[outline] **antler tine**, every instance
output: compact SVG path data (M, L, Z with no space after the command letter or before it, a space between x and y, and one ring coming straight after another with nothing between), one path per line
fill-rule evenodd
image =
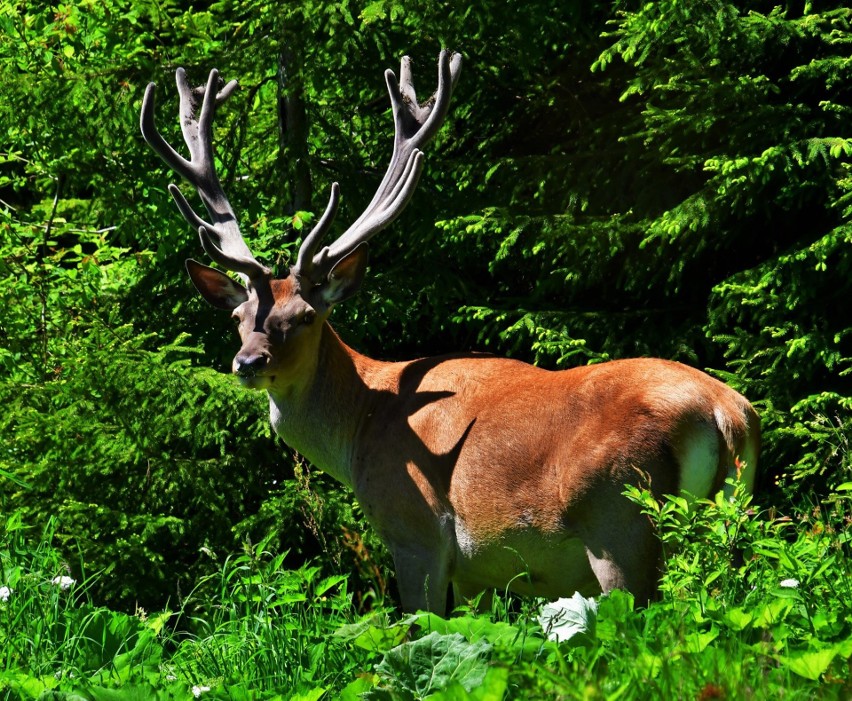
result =
M395 127L394 146L390 165L371 203L351 228L357 228L370 214L372 209L389 195L389 191L398 186L399 177L410 167L409 158L432 138L442 123L448 111L452 91L458 79L461 65L461 55L442 50L438 60L438 86L436 91L422 106L418 103L413 82L410 57L404 56L401 61L400 78L398 82L392 70L386 70L385 76L391 102Z
M370 204L352 225L334 242L316 254L308 265L309 255L300 250L296 270L317 279L326 274L331 266L394 221L408 203L417 185L423 166L423 155L419 149L431 139L440 127L448 111L452 91L458 79L461 66L461 55L443 50L438 57L438 87L435 93L421 105L417 99L412 79L410 57L402 57L399 82L391 69L386 71L385 76L390 98L395 128L394 145L390 164ZM311 255L319 244L311 232Z
M191 89L184 68L178 68L175 75L180 102L181 129L190 155L189 161L176 152L157 130L154 119L155 83L148 84L143 101L140 124L144 138L164 162L195 187L213 223L206 222L197 214L176 185L170 185L169 190L185 219L198 231L203 248L214 261L223 267L246 276L250 279L269 274L269 270L256 260L242 237L236 215L221 186L215 168L212 140L212 122L217 106L229 97L237 87L237 81L230 81L218 92L219 74L215 69L210 72L206 85ZM196 111L200 99L201 105L196 118Z
M336 182L332 184L329 202L323 215L311 231L304 239L298 253L295 269L308 272L312 266L312 260L321 240L332 224L338 208L340 193L339 184Z
M155 94L156 84L152 82L147 85L144 96L140 116L140 128L145 140L166 164L187 180L191 178L190 165L188 161L178 154L162 136L156 127L154 118L155 106Z

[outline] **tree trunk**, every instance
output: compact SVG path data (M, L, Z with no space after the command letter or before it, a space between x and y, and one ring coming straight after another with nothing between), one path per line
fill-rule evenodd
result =
M289 213L311 209L312 193L312 184L308 159L308 126L304 93L304 86L300 62L301 54L298 44L291 35L278 55L278 112L279 134L279 168L286 176L290 191Z

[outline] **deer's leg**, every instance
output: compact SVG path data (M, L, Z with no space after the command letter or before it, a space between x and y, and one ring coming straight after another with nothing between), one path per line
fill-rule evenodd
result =
M405 612L414 612L420 610L429 611L443 616L446 614L447 592L449 581L449 562L434 547L428 548L421 545L405 545L391 546L402 607Z
M583 539L589 563L604 593L617 588L625 589L633 594L637 605L644 606L655 598L660 574L661 546L648 519L635 508L624 508L619 512L605 514L587 527L583 535Z

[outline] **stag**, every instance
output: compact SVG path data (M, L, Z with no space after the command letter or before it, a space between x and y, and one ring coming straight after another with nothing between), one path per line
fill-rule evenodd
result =
M327 321L334 306L356 293L367 269L369 239L396 220L413 194L424 165L422 149L443 123L460 70L461 56L443 51L438 58L438 91L422 104L415 95L409 58L402 59L399 81L390 69L385 74L396 132L390 164L370 204L352 225L329 245L321 246L339 207L339 186L333 183L327 208L301 244L295 264L279 279L251 254L215 170L211 125L217 108L236 88L234 80L222 86L214 69L204 86L192 89L182 68L176 71L181 127L190 158L181 157L163 138L154 125L154 83L147 87L141 113L141 133L164 162L195 188L209 216L202 220L175 184L168 186L181 213L198 233L205 252L220 268L237 274L240 280L191 259L186 264L190 279L206 301L236 317L242 345L233 360L232 371L245 387L268 392L272 426L288 445L354 492L367 518L391 550L403 609L445 612L450 586L457 601L497 587L546 598L627 588L642 602L655 596L662 550L648 519L623 494L626 485L649 484L655 494L686 492L701 498L713 494L737 473L748 489L753 485L759 444L759 421L749 401L723 383L691 367L661 359L627 359L553 372L510 359L466 353L389 363L368 358L344 344Z

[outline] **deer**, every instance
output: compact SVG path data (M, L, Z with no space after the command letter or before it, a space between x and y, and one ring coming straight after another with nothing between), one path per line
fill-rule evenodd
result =
M391 161L371 202L353 224L328 245L320 246L333 223L340 199L339 184L332 184L327 207L300 244L295 263L279 278L252 255L215 169L211 125L217 108L235 91L236 80L223 85L215 68L201 87L191 88L183 68L176 71L181 127L190 158L180 156L155 128L155 83L146 88L139 121L144 139L175 173L193 185L210 219L200 218L175 183L168 187L181 214L198 233L203 251L222 270L188 259L186 272L202 297L214 307L230 312L237 322L241 346L233 359L232 372L246 388L268 392L271 425L288 446L353 492L367 519L391 552L402 610L445 613L450 595L457 604L503 588L519 594L549 598L626 589L641 603L656 597L662 564L661 545L649 520L623 493L628 485L649 485L653 495L686 493L700 499L718 493L733 476L750 492L754 484L760 440L759 416L743 396L709 374L671 360L650 358L620 359L555 371L489 354L463 353L393 362L369 358L346 345L328 323L333 307L356 294L366 274L369 239L395 222L411 198L424 166L423 147L442 126L460 73L461 55L443 50L438 57L438 90L422 104L415 93L410 58L402 57L399 80L391 69L384 72L395 126Z

